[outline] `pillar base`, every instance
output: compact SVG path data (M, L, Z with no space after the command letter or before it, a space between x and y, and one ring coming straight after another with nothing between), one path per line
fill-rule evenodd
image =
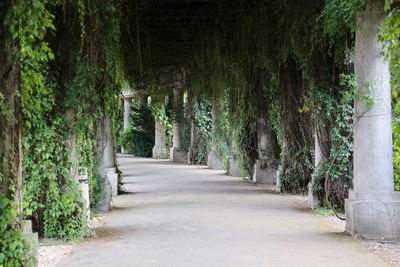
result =
M167 159L168 157L167 148L165 147L160 147L154 146L152 152L152 158L155 159Z
M257 183L268 184L276 184L277 180L277 176L278 164L276 160L261 159L257 159L256 163L254 164L253 181Z
M79 181L79 186L84 203L83 202L83 207L84 211L83 212L87 222L91 221L90 220L90 204L89 191L89 187L87 179L86 181Z
M22 233L24 237L26 237L30 247L30 249L29 253L32 257L32 261L30 262L26 262L26 266L31 266L35 267L38 266L38 252L39 242L38 233L33 233L32 228L32 221L30 220L24 220L22 221L23 229Z
M400 238L400 192L382 193L357 193L350 189L349 198L345 200L346 220L346 232L359 237L369 239L396 239Z
M313 187L315 182L315 178L318 174L319 168L320 167L316 166L316 169L312 175L310 183L308 185L308 199L310 207L313 210L319 207L320 205L320 203L317 197L315 196L314 195Z
M115 166L110 168L106 168L104 172L103 178L101 182L102 192L101 197L99 201L99 203L96 209L97 212L107 212L111 211L111 205L113 196L116 196L118 192L118 175L116 172Z
M177 148L173 147L171 148L170 149L170 161L182 163L187 163L188 159L187 158L187 153Z
M232 176L244 177L245 176L243 172L239 167L235 159L231 156L229 160L229 174Z
M96 212L101 213L107 212L111 211L112 191L112 188L110 183L108 179L106 177L102 179L101 184L101 194L98 206L96 208Z
M212 151L208 153L208 168L218 170L224 170L225 168L224 163L218 156L216 152Z
M190 164L194 164L194 162L191 162L192 154L191 152L187 152L187 162L190 166Z
M281 179L280 175L281 169L282 168L280 165L276 173L276 178L277 176L276 183L276 190L277 192L281 192Z
M118 174L115 167L111 167L113 168L106 168L105 173L106 171L106 177L108 180L111 186L112 191L111 189L112 196L116 196L118 193Z
M311 209L313 210L320 206L320 203L316 197L314 196L313 191L313 184L310 182L308 185L308 199L310 206Z

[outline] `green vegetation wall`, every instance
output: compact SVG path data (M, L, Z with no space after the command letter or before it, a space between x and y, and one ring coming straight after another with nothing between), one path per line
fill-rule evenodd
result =
M96 127L104 127L96 123L107 114L111 115L116 103L115 96L120 90L117 74L117 52L115 45L119 37L118 2L104 1L83 2L79 1L63 1L34 0L32 1L3 1L1 5L1 45L2 51L0 60L2 61L0 103L0 122L2 128L0 150L2 154L1 171L1 240L0 263L16 266L21 265L18 261L23 259L23 243L14 242L20 239L18 232L14 232L20 225L21 214L17 217L16 209L23 210L23 217L33 220L33 227L44 237L60 237L67 240L78 240L85 234L86 222L82 210L82 201L75 177L78 164L90 168L91 192L91 199L94 206L101 193L98 180L99 176L95 171L97 157L94 152ZM20 205L22 185L22 175L24 176L23 201ZM81 155L76 163L74 155ZM13 241L13 249L7 246Z
M122 146L126 149L126 152L140 157L152 157L152 151L154 144L154 138L155 132L154 123L154 119L150 108L146 106L142 106L139 102L134 100L132 103L131 112L129 116L130 125L125 131L122 135L121 142Z
M0 165L0 266L22 266L26 263L32 263L28 251L29 247L27 242L21 235L21 216L22 154L21 150L22 140L22 116L21 83L20 66L15 61L17 57L20 43L15 37L15 29L11 26L14 19L18 18L18 15L11 11L14 5L14 1L2 1L0 4L0 70Z

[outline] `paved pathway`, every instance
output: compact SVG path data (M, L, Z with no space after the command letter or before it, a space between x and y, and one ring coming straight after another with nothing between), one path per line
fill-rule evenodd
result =
M200 266L361 266L386 266L382 260L364 250L358 243L347 236L330 229L321 218L299 208L287 197L267 192L249 183L240 182L240 179L224 175L221 171L209 170L201 167L170 163L169 161L138 158L121 154L118 158L124 177L125 187L129 193L119 196L114 204L117 208L103 219L106 224L99 231L99 237L80 245L62 262L61 266Z

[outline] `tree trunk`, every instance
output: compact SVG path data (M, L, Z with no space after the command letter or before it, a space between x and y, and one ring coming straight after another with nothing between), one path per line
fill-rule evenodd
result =
M22 140L22 117L21 94L21 82L19 64L13 64L10 60L17 52L19 48L18 41L14 40L11 44L9 41L7 26L4 26L4 21L8 12L13 5L12 1L2 1L0 5L0 20L2 23L0 30L0 65L0 133L0 195L14 200L21 214L22 204L22 150L21 146Z
M311 152L312 148L312 132L313 130L310 112L304 112L300 113L298 109L304 106L304 100L308 97L309 91L309 85L308 81L304 80L301 72L297 70L295 60L289 59L284 66L281 67L280 76L280 86L282 94L281 104L282 138L287 145L283 148L283 163L281 175L281 189L287 192L302 193L306 192L308 183L309 183L313 169L313 161Z

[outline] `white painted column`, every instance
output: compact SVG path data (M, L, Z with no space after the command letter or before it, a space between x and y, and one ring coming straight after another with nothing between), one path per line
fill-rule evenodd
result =
M176 162L187 162L186 155L182 149L182 143L181 139L183 118L183 90L180 86L173 89L174 101L173 100L174 110L173 133L173 146L170 150L170 160Z
M379 30L386 16L384 9L385 0L372 0L367 2L365 10L356 15L356 52L354 65L358 86L356 90L357 94L367 94L366 83L370 83L372 87L371 94L376 103L369 110L364 102L359 101L355 103L355 115L358 123L354 131L354 189L350 191L349 197L346 201L346 232L366 238L378 239L383 238L400 238L400 192L394 192L392 141L391 94L389 64L381 54L382 44L377 41Z
M123 128L124 132L128 129L130 125L129 116L131 111L132 103L132 98L124 98L124 121ZM125 149L122 146L121 151L122 153L126 153Z
M113 146L113 142L111 126L111 118L107 115L104 120L104 127L105 141L103 153L103 157L104 167L107 168L114 167Z
M124 98L124 123L123 128L125 132L130 125L129 118L129 116L131 111L132 103L132 98Z
M183 90L180 88L176 88L173 90L174 96L174 115L175 117L173 123L173 148L175 148L179 151L182 147L181 138L181 126L183 118Z

